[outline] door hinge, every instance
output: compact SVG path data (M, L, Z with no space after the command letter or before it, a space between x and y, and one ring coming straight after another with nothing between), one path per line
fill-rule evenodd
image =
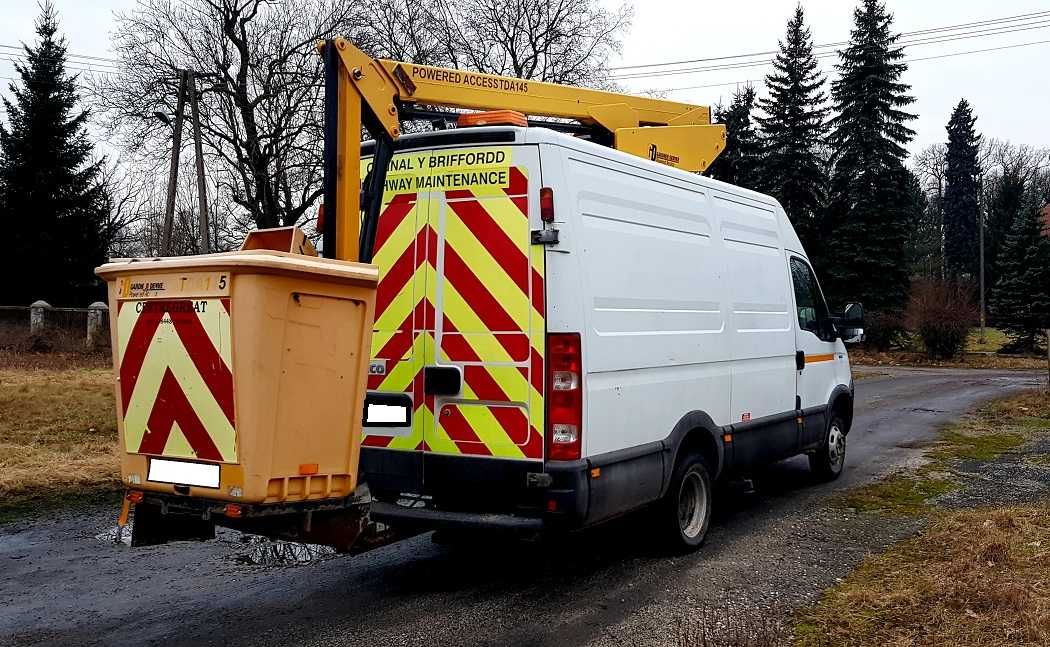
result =
M796 370L801 371L805 368L805 352L801 350L797 350L795 358L796 362Z
M531 230L531 236L532 244L551 245L559 243L559 229L540 229L538 230Z

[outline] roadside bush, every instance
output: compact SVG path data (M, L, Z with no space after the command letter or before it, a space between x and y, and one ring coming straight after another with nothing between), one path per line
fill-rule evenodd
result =
M978 313L973 301L973 288L967 284L950 280L924 278L913 281L906 318L906 323L920 338L930 359L949 359L961 354L965 346L968 335Z
M902 313L896 312L867 312L865 316L865 322L864 326L865 336L864 349L872 351L885 352L893 348L904 348L908 343L907 331L904 322Z
M29 327L23 324L0 323L0 350L18 353L75 353L91 355L106 355L110 354L108 333L100 338L99 344L93 349L85 348L85 335L83 329L73 329L54 326L49 326L36 333L30 332Z

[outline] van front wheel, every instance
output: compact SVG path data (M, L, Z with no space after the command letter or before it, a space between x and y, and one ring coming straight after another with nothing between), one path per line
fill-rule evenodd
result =
M666 497L661 506L660 523L664 525L666 535L672 548L678 551L690 551L700 547L705 537L710 523L712 512L712 492L710 476L702 457L695 455L683 457L678 467Z
M843 419L837 414L832 417L824 442L819 449L809 456L811 470L820 478L824 480L833 480L839 477L843 471L846 452L846 429Z

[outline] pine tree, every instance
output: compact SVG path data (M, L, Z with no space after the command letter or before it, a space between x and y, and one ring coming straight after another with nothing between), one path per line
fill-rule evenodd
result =
M1031 204L1018 214L1001 250L999 266L1000 276L991 296L991 306L995 314L999 327L1005 329L1011 337L1011 347L1016 350L1034 350L1043 330L1050 326L1050 232L1046 229L1040 209Z
M986 267L986 286L996 286L1000 275L1001 251L1005 241L1013 227L1015 221L1025 208L1029 208L1030 192L1021 168L1016 167L1007 169L1000 175L991 179L985 191L986 211L985 249ZM993 319L996 314L992 311Z
M824 79L813 53L813 44L810 30L805 26L803 8L798 4L792 19L788 23L785 38L779 44L779 52L773 62L774 71L765 78L770 97L759 100L759 105L766 115L756 118L761 127L763 146L760 189L776 197L786 212L802 242L816 264L823 264L816 258L823 249L820 243L818 216L824 204L827 181L826 166L818 151L826 131L827 109L823 107L826 97L822 90Z
M8 115L8 126L0 125L0 211L7 237L4 269L10 280L5 289L5 302L25 304L42 298L55 305L84 305L104 295L92 270L105 259L103 188L99 182L102 161L91 161L92 145L86 135L87 110L77 110L79 99L75 77L65 71L66 41L58 33L57 15L51 2L46 2L36 23L37 43L32 47L23 45L27 63L15 65L21 82L8 85L15 100L2 99Z
M904 168L905 146L915 134L905 123L915 117L902 109L915 100L907 94L910 87L899 80L906 68L897 35L891 32L892 16L879 0L865 0L854 12L855 23L848 46L840 53L839 78L831 85L834 110L829 141L834 155L828 208L822 223L830 247L823 274L833 301L860 300L872 311L889 315L900 310L906 303L909 279L905 243L920 207L911 194L911 178Z
M954 110L947 126L948 138L946 157L946 184L943 209L946 265L948 273L956 278L963 277L973 279L979 274L978 185L980 166L978 160L980 137L974 127L976 120L970 105L965 99L961 99Z
M729 107L716 106L714 122L726 125L726 147L707 170L707 174L715 179L746 188L754 189L758 187L760 173L761 145L758 133L753 125L753 116L756 100L755 87L748 85L735 91Z

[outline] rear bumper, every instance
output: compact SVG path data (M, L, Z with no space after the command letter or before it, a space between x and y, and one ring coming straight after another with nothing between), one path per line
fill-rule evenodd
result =
M533 532L542 530L544 526L543 520L537 517L519 516L507 514L447 511L431 508L418 508L376 501L371 504L369 513L371 520L392 525L416 525L431 529L451 528L474 529L496 529L521 532Z
M571 528L585 525L588 520L589 495L588 464L587 460L559 462L519 461L480 457L443 455L418 452L406 452L365 447L361 453L361 474L377 501L372 504L371 515L374 520L393 525L410 525L419 528L483 528L526 531L536 531L548 528ZM425 506L411 507L398 505L394 502L402 495L418 496Z

